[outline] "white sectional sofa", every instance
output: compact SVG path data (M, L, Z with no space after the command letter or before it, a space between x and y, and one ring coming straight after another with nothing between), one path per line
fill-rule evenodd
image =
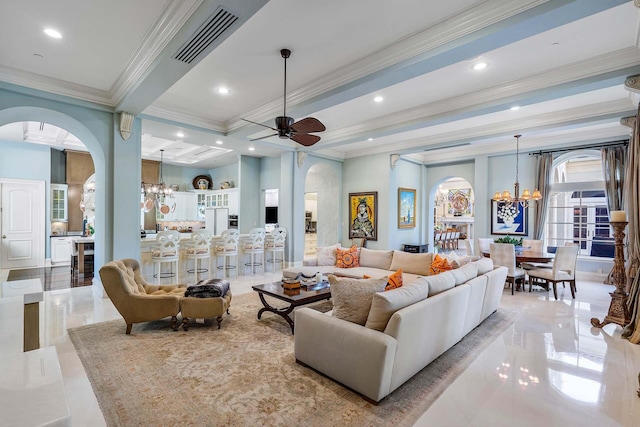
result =
M296 311L295 356L297 361L318 371L357 392L374 402L378 402L392 392L460 340L498 308L503 291L507 271L505 267L494 268L490 259L485 258L465 265L458 269L444 272L434 276L419 277L399 288L375 294L367 323L372 319L373 307L385 307L390 317L385 328L384 321L378 330L334 317L331 312L321 313L309 308L301 308ZM400 308L393 313L394 305Z

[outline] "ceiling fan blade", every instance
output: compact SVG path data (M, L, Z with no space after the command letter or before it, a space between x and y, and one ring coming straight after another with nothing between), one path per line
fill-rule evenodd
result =
M242 118L241 119L241 120L254 124L265 127L271 129L275 131L277 131L277 129L271 127L263 124L261 123L256 122Z
M264 139L275 136L278 136L278 133L274 133L276 134L273 134L257 138L253 139L250 139L250 141L255 141Z
M321 132L326 130L326 127L317 119L312 117L308 117L301 120L290 125L290 129L298 133L302 133Z
M290 139L304 146L311 146L318 142L321 138L319 136L308 134L294 134L290 136Z

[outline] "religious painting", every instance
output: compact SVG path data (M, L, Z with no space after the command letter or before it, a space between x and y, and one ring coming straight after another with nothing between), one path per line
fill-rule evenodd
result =
M509 205L504 202L491 201L492 210L491 208L491 234L502 235L520 235L524 236L528 235L528 208L524 208L518 205Z
M416 224L416 189L398 188L398 228L415 228Z
M359 193L349 193L349 239L360 238L364 238L367 240L377 240L377 192L363 192Z

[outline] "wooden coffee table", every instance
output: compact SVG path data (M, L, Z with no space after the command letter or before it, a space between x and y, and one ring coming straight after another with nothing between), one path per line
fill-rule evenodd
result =
M272 283L262 284L252 286L252 289L257 292L264 307L260 309L257 315L258 319L261 319L262 314L266 311L276 314L284 318L291 327L292 335L294 332L294 324L293 319L288 315L297 307L331 298L331 292L328 283L325 287L312 290L307 290L301 289L294 291L285 291L280 281ZM290 303L289 307L283 308L276 308L267 303L265 299L265 295Z

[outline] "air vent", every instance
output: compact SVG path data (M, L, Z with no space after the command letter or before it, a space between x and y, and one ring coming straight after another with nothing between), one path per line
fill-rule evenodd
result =
M219 7L214 13L194 34L178 51L173 58L182 62L190 64L196 58L227 30L231 27L238 17L221 7Z

